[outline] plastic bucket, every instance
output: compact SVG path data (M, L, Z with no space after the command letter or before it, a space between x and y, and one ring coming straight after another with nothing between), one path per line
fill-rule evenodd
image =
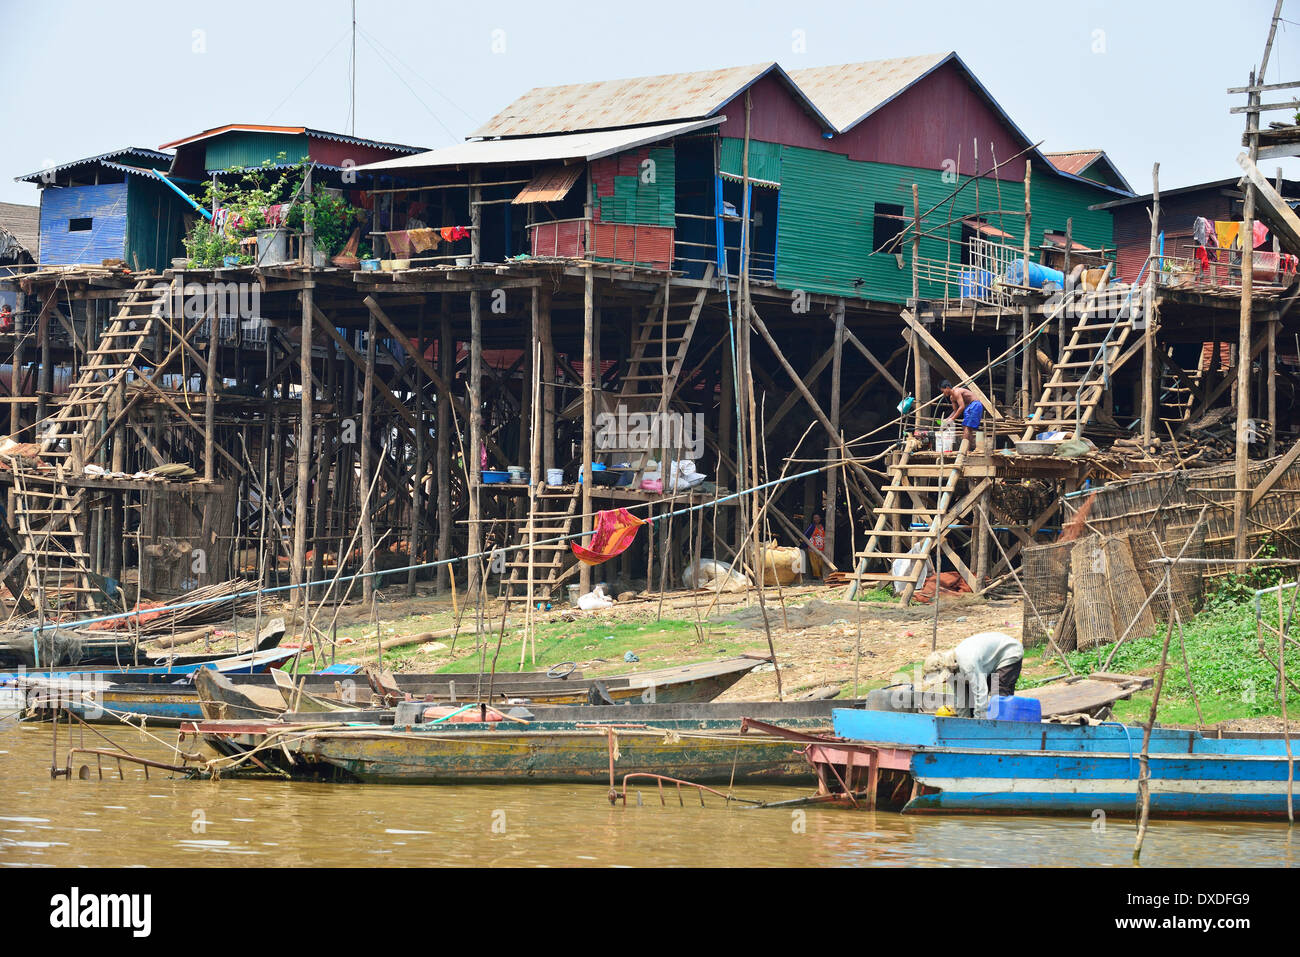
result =
M559 486L564 484L563 477L563 470L557 468L547 469L546 478L547 484L553 486Z

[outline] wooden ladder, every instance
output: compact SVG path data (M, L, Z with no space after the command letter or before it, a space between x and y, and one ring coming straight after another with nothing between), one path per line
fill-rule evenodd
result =
M1188 386L1188 381L1199 388L1204 374L1200 367L1189 372L1184 370L1183 376L1179 376L1169 368L1174 362L1172 357L1166 357L1160 380L1160 392L1158 406L1164 413L1159 419L1173 430L1188 420L1195 405L1198 390Z
M83 490L74 491L65 483L64 465L56 463L52 471L31 471L14 459L13 464L14 521L26 561L26 588L28 596L38 609L49 611L97 609L99 588L92 584L87 550L82 527Z
M936 460L913 461L912 457L917 448L915 439L908 437L898 460L889 467L889 483L880 490L885 493L883 505L875 509L875 524L863 550L856 555L855 583L902 583L901 603L908 604L920 582L925 568L938 543L945 516L953 505L954 494L963 477L969 446L965 437L952 459L940 455ZM865 570L872 559L883 559L889 563L890 570L883 573L869 573ZM895 559L914 559L902 576L893 574L892 567ZM918 543L921 547L915 552L911 551Z
M665 317L663 304L664 290L659 292L636 332L618 401L630 413L652 413L661 423L670 408L709 289L706 285L699 288L693 301L671 304ZM599 450L615 465L614 459L626 459L634 468L633 486L638 487L647 461L653 457L654 450L611 445ZM714 268L711 263L705 270L704 283L711 281ZM683 316L679 312L689 305L689 313ZM661 464L667 482L666 464Z
M1115 365L1132 330L1131 309L1121 309L1117 318L1110 321L1091 315L1099 297L1113 303L1116 291L1111 288L1087 293L1081 301L1083 305L1078 323L1074 327L1070 339L1035 405L1034 412L1021 439L1029 441L1038 433L1050 431L1070 431L1078 438L1093 418L1108 383L1108 370Z
M157 310L172 293L173 285L169 283L165 292L155 292L156 278L139 281L80 368L77 380L70 385L69 393L55 413L38 424L42 459L79 470L86 464L82 458L95 426L115 396L121 396L130 373L140 374L137 368L146 345L160 325ZM67 440L67 448L59 447L62 440Z
M533 600L546 600L552 597L574 562L569 539L557 543L554 539L574 534L580 500L580 490L538 492L531 530L526 518L515 535L514 547L507 551L505 565L508 575L501 580L501 595L509 601L527 600L531 579ZM529 562L528 545L533 544L533 562Z

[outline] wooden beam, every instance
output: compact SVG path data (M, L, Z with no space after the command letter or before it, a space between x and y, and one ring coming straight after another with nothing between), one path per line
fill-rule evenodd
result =
M326 335L338 345L343 353L371 382L371 387L386 400L389 405L403 417L413 430L419 429L419 421L402 400L397 397L383 380L373 375L368 351L367 357L362 357L339 333L327 316L317 307L313 306L315 318ZM365 401L363 392L363 406Z
M1296 442L1287 453L1282 456L1274 467L1268 474L1252 491L1249 503L1250 508L1254 508L1296 461L1300 454L1300 442Z
M882 364L877 358L858 338L854 333L846 328L844 332L846 341L853 345L875 368L878 374L886 379L904 398L907 394L907 390L887 369L888 362Z
M915 317L910 310L904 309L900 314L907 325L922 341L945 368L946 373L951 377L954 385L961 385L974 393L989 414L997 421L1002 417L991 400L980 388L974 377L969 376L960 365L922 324ZM928 398L921 396L917 396L918 404L923 404Z
M442 394L450 399L454 408L464 421L468 421L469 411L465 404L459 397L454 395L449 382L440 375L411 341L384 312L372 296L367 296L364 301L368 308L372 310L377 320L409 355L414 359L421 372L432 381ZM489 435L481 438L490 451L497 455L502 465L512 461Z
M801 395L796 391L791 391L767 422L764 432L764 437L768 438L772 435L776 427L789 411L800 401ZM832 360L835 355L833 351L823 353L802 380L806 386L810 386L812 381L819 375Z
M841 438L837 429L826 414L785 357L752 305L749 310L751 320L777 358L782 367L810 406L830 438L831 444L840 449L847 459L847 453L842 447ZM851 468L866 487L875 488L869 475L856 463L850 460L846 464Z
M1300 253L1300 219L1251 160L1247 153L1243 152L1237 155L1237 162L1254 188L1256 198L1261 204L1257 210L1265 218L1291 253Z

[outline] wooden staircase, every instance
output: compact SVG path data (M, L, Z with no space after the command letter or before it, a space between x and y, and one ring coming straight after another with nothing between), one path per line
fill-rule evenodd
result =
M158 310L173 293L171 283L162 294L155 291L156 278L149 278L137 284L82 365L77 379L70 387L69 393L56 412L38 424L42 459L78 470L86 464L83 458L94 431L115 396L121 397L131 373L141 374L137 366L142 364L143 350L160 325Z
M64 465L56 464L53 470L34 471L13 460L14 513L12 517L26 562L25 576L27 597L42 611L97 609L100 589L92 583L82 523L84 490L73 491L66 483Z
M618 403L630 413L650 413L661 421L670 408L708 292L707 286L701 286L693 300L670 305L665 316L662 290L655 299L635 333ZM599 449L610 465L626 459L635 469L633 485L639 487L646 461L657 455L654 449L639 449L613 445ZM706 283L712 279L714 268L710 263L703 278Z
M1109 320L1093 316L1094 308L1100 298L1109 303L1115 298L1113 289L1089 293L1083 298L1080 319L1073 329L1070 339L1035 405L1034 411L1022 439L1029 440L1039 433L1049 431L1068 431L1078 437L1093 419L1109 381L1109 371L1116 363L1132 330L1131 309L1120 309L1118 318Z
M925 568L938 544L944 521L954 503L954 494L964 474L966 456L970 450L965 438L951 458L941 455L934 459L913 460L917 443L909 436L898 459L889 467L889 483L881 488L885 502L875 510L875 524L863 550L856 555L853 595L861 584L902 584L901 603L908 604L920 582ZM892 574L893 561L903 558L914 559L904 575ZM870 573L865 570L873 559L882 559L890 565L890 571ZM911 550L919 543L921 547L914 555Z
M510 602L528 600L531 580L533 601L552 599L576 562L568 540L557 542L553 539L575 534L581 498L579 490L569 491L542 491L538 493L531 528L526 518L520 526L512 546L507 552L505 566L507 574L501 578L501 596ZM530 564L528 546L533 545L532 560Z

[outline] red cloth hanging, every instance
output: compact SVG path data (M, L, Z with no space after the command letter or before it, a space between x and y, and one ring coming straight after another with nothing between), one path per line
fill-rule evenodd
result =
M595 533L588 548L573 542L571 547L576 557L586 565L597 565L617 556L627 549L635 538L639 527L647 522L629 513L625 507L613 510L604 510L596 513Z

